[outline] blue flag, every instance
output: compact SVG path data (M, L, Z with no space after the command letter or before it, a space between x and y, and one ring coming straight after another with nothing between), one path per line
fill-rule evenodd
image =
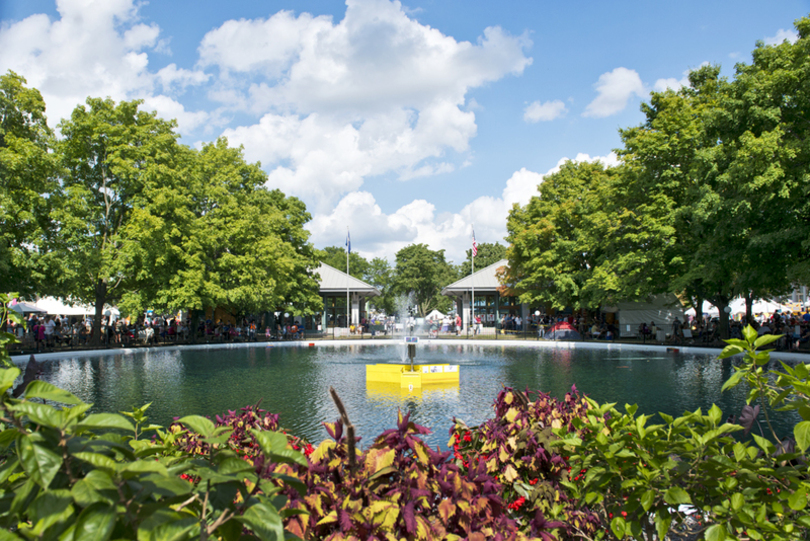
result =
M351 254L351 243L349 231L347 229L347 238L346 243L347 249L347 253Z

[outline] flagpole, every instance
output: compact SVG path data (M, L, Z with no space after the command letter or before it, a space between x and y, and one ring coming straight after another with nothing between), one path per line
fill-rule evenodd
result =
M472 292L471 315L470 322L472 326L473 330L473 337L475 334L476 326L475 314L474 316L475 309L474 277L473 279L474 272L474 261L476 253L476 244L474 232L474 226L473 228L473 245L471 251L471 284Z
M346 244L347 248L346 253L347 253L346 260L347 287L346 289L347 297L347 306L346 310L347 316L347 336L349 336L350 330L350 308L349 279L349 256L351 248L350 239L350 235L348 225L347 228L347 240Z

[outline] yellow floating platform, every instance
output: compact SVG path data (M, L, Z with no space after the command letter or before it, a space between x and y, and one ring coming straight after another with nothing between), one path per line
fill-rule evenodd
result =
M453 383L458 384L459 380L459 365L433 364L415 365L412 373L410 364L377 364L366 366L366 377L367 383L378 383L399 384L401 388L420 388L427 385Z
M420 387L401 387L400 383L388 383L384 382L368 381L366 387L366 395L372 401L377 402L390 403L392 399L396 402L406 398L411 398L419 400L429 396L440 396L448 398L453 397L458 398L459 394L459 385L458 381L432 384L424 384Z

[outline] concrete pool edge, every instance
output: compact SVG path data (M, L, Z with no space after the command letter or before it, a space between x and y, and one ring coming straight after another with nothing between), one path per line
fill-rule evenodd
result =
M17 355L10 357L14 365L25 365L32 354L39 361L59 360L67 358L80 357L86 358L109 355L134 355L140 352L154 351L204 350L255 348L279 348L296 347L300 348L346 346L383 346L400 345L404 342L400 339L348 340L333 340L274 342L251 342L162 346L151 348L116 348L76 351L66 351ZM436 339L420 341L421 346L432 345L498 347L511 347L543 349L595 349L611 351L647 351L661 353L676 352L688 354L719 355L721 350L714 348L691 346L668 346L664 345L594 342L571 342L508 340L498 340ZM776 360L795 361L809 360L807 354L799 353L772 351L771 358Z

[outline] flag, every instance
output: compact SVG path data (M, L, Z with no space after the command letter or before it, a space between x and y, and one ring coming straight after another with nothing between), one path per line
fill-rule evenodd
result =
M475 238L474 231L473 229L472 238L472 257L476 257L478 252L478 249L477 244Z
M347 253L351 254L351 245L350 234L347 228L347 237L346 241Z

